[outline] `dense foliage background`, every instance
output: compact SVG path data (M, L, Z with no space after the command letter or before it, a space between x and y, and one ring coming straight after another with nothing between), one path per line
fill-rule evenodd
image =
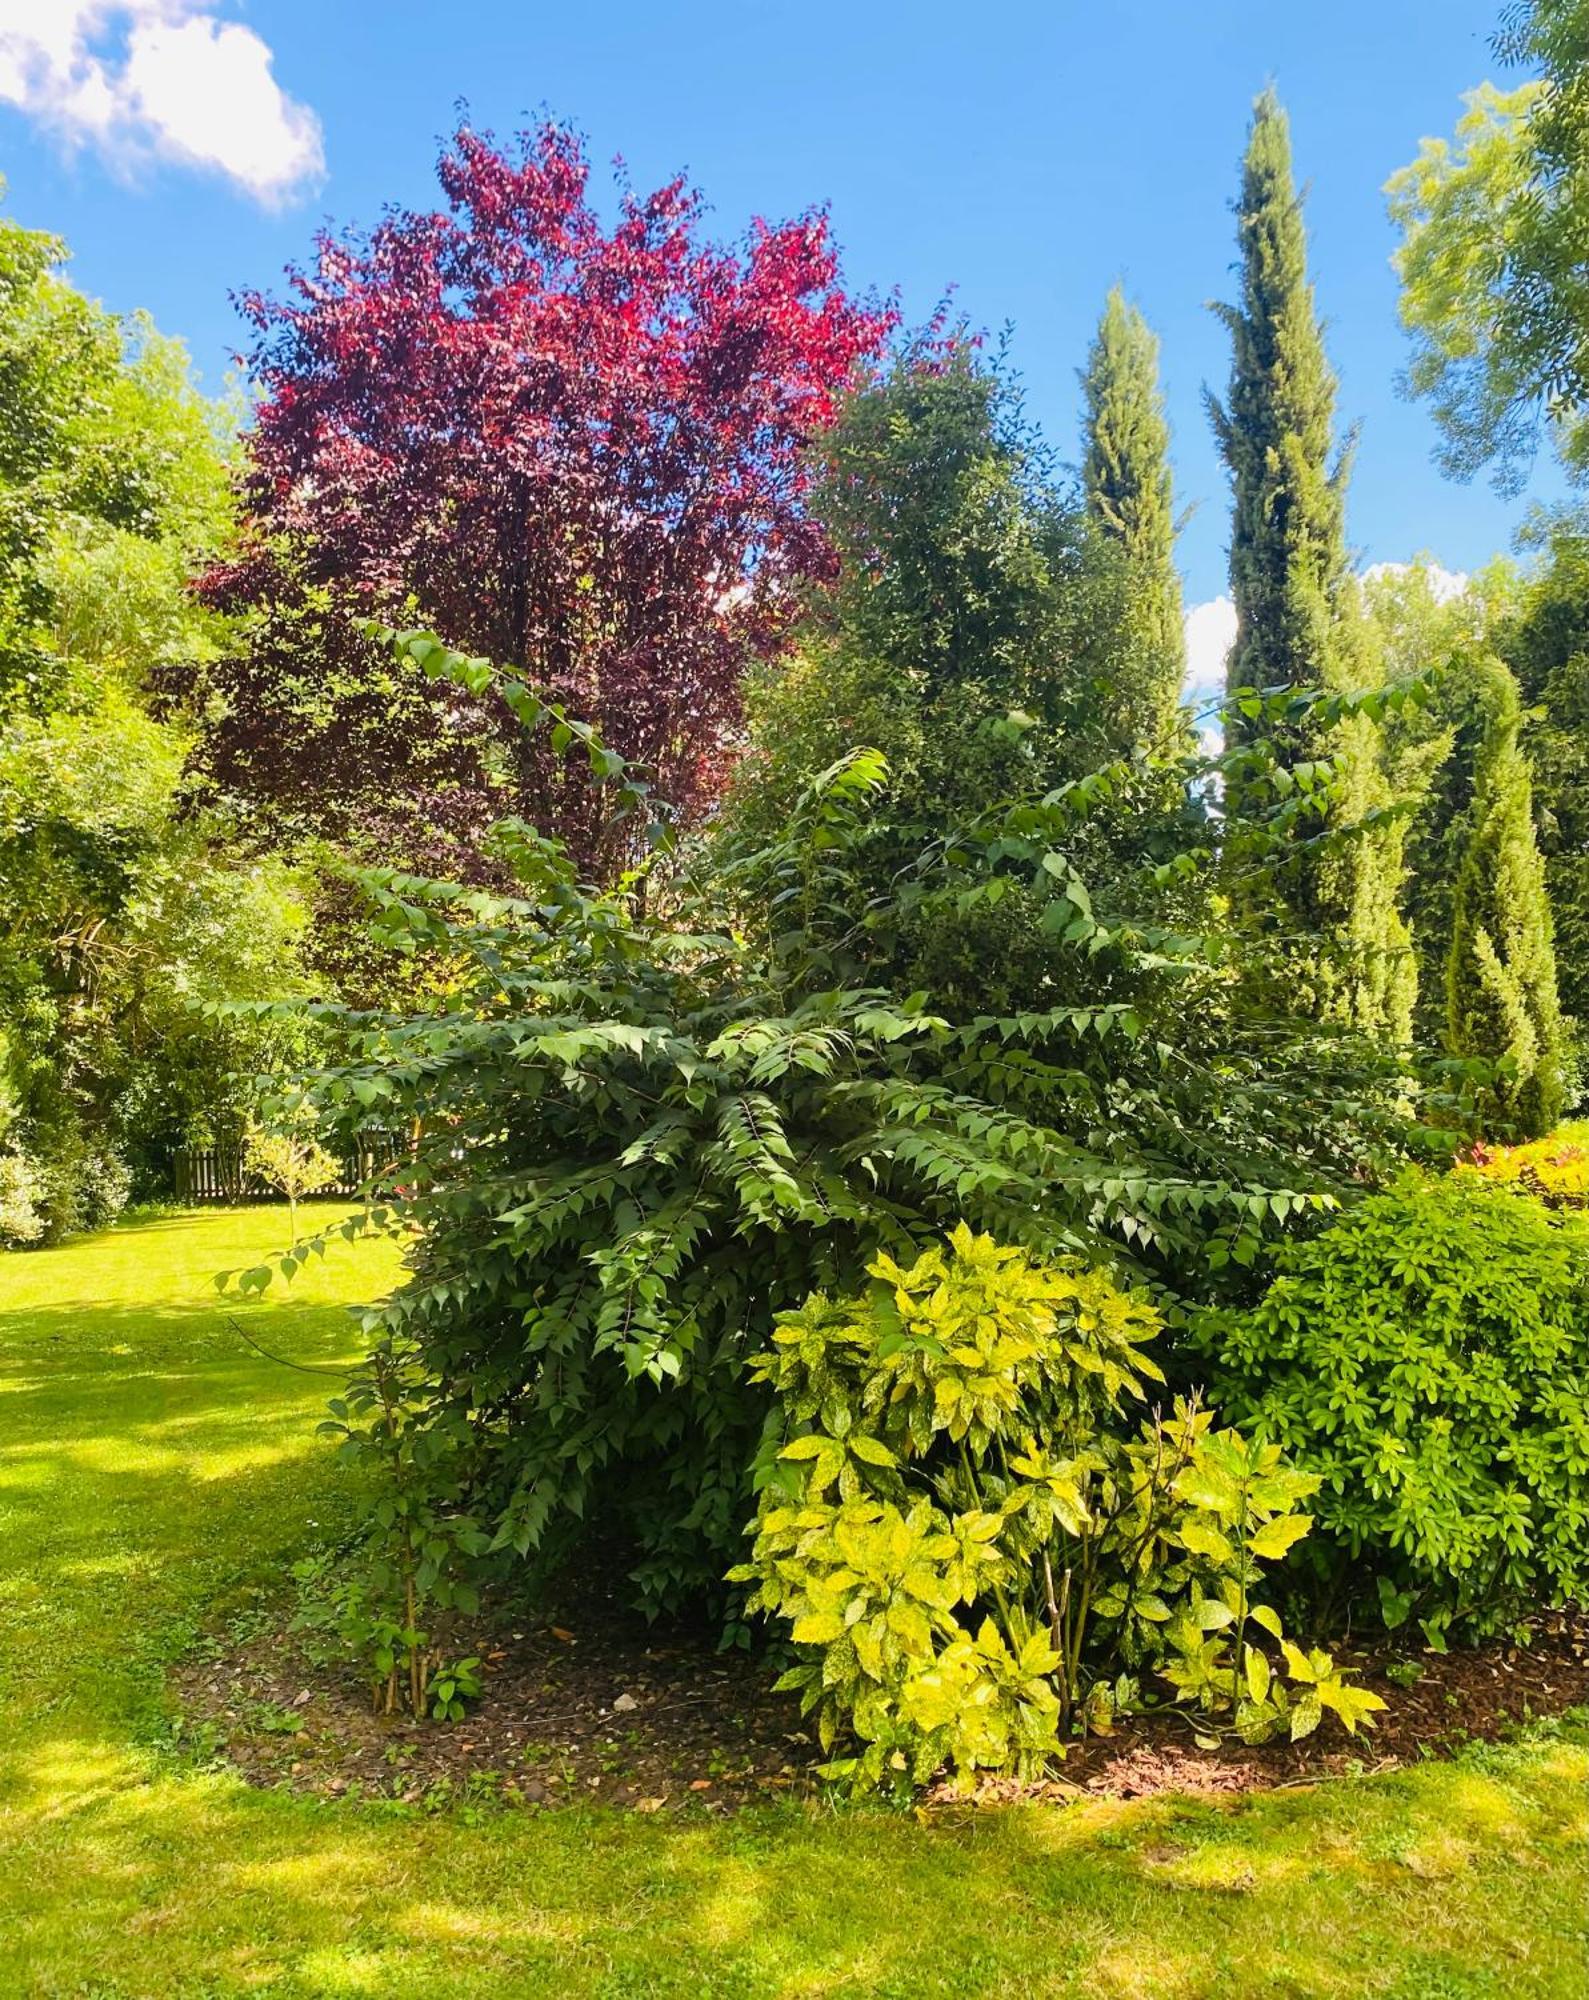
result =
M0 223L0 1240L50 1240L169 1190L177 1150L221 1141L296 1203L363 1160L359 1229L397 1233L409 1264L332 1425L378 1472L369 1546L339 1612L387 1704L461 1712L470 1684L433 1632L583 1545L652 1613L708 1608L738 1637L751 1610L788 1624L800 1686L851 1777L1027 1765L1154 1685L1245 1737L1369 1721L1372 1704L1280 1620L1420 1619L1431 1644L1578 1594L1588 1496L1574 1135L1589 936L1583 698L1589 590L1580 511L1540 518L1527 556L1448 589L1433 564L1362 577L1349 554L1350 477L1283 108L1256 100L1237 192L1230 383L1209 411L1230 477L1236 641L1214 713L1188 713L1170 441L1152 330L1117 289L1085 359L1078 475L1026 421L1007 353L942 314L920 330L847 291L820 211L714 245L682 179L600 215L579 141L550 124L505 148L464 124L440 153L444 212L391 211L370 234L325 235L282 299L250 293L252 405L207 404L174 344L76 293L53 239ZM1391 183L1416 393L1431 395L1456 467L1517 478L1540 431L1583 473L1584 10L1539 0L1511 9L1498 48L1541 72L1508 97L1492 91Z

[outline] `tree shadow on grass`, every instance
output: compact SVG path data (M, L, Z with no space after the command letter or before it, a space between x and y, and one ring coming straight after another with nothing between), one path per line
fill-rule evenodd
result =
M336 1379L274 1367L235 1341L222 1302L141 1307L61 1303L2 1315L0 1393L0 1655L10 1688L0 1712L0 1995L88 1994L107 2000L374 1995L380 2000L731 1995L736 2000L1002 1994L1173 1998L1580 1995L1589 1988L1581 1913L1589 1894L1588 1756L1565 1747L1559 1768L1521 1751L1269 1799L1019 1808L918 1822L909 1815L758 1809L737 1819L602 1812L435 1814L248 1791L233 1775L163 1769L128 1745L158 1705L164 1664L220 1589L244 1572L280 1575L338 1481L335 1457L313 1428ZM331 1366L357 1344L336 1306L287 1301L238 1318L287 1357Z
M93 1348L53 1363L35 1351L0 1370L0 1682L8 1699L35 1713L57 1701L125 1717L158 1706L158 1672L176 1655L207 1602L240 1578L280 1579L330 1510L344 1529L351 1511L349 1483L329 1442L315 1434L351 1356L352 1323L323 1310L294 1329L270 1314L271 1334L288 1354L311 1354L332 1372L312 1375L264 1360L215 1323L214 1310L164 1308L157 1316L160 1336L119 1342L124 1318L147 1324L148 1314L98 1313Z
M367 1346L357 1316L364 1308L307 1304L259 1309L208 1306L96 1307L90 1316L69 1305L29 1312L26 1340L8 1340L5 1316L0 1314L0 1451L41 1438L54 1443L87 1436L109 1437L180 1416L197 1429L212 1411L220 1439L230 1418L246 1408L319 1407L340 1388Z
M222 1776L115 1789L81 1752L41 1745L31 1776L38 1794L84 1801L33 1829L39 1893L14 1940L66 1990L89 1969L127 1995L374 1994L389 2000L485 1995L804 1996L1046 1995L1149 1996L1497 1996L1580 1993L1584 1846L1573 1838L1572 1788L1589 1774L1589 1758L1553 1776L1535 1753L1513 1751L1492 1771L1445 1766L1276 1798L1002 1809L921 1823L903 1813L758 1810L733 1821L579 1811L490 1815L480 1823L246 1793ZM1436 1864L1459 1799L1467 1834Z

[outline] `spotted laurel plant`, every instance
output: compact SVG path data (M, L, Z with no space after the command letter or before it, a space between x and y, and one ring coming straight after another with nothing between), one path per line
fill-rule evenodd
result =
M1150 1669L1203 1724L1253 1741L1311 1733L1328 1709L1353 1733L1382 1703L1346 1680L1328 1654L1294 1647L1261 1592L1264 1564L1282 1559L1312 1524L1297 1508L1319 1485L1269 1445L1252 1445L1185 1402L1169 1418L1140 1411L1158 1368L1143 1350L1159 1331L1158 1315L1099 1269L1035 1261L962 1226L906 1267L884 1254L869 1266L870 1286L842 1302L816 1297L781 1324L751 1373L774 1388L785 1437L763 1456L752 1556L731 1574L751 1588L750 1607L781 1620L802 1656L782 1679L816 1718L830 1778L861 1788L920 1784L944 1766L963 1788L985 1771L1028 1777L1062 1752L1072 1728L1110 1729L1116 1711L1144 1699L1133 1670Z

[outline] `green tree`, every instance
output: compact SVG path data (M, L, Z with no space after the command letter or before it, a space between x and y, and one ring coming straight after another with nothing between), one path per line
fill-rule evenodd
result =
M1074 774L1103 752L1098 699L1106 681L1119 684L1111 699L1134 705L1142 679L1126 627L1128 566L1055 482L1007 379L964 338L924 339L905 350L884 376L854 393L818 447L810 509L834 546L839 565L831 586L813 596L796 660L776 663L748 693L751 751L736 780L740 810L755 806L768 828L777 824L810 778L859 742L887 753L899 784L942 816L969 809L1028 781L1034 769L1059 777Z
M1589 531L1583 515L1569 511L1546 524L1544 556L1525 576L1504 616L1495 627L1493 643L1517 676L1522 702L1530 717L1525 737L1533 772L1535 821L1551 900L1562 1005L1581 1033L1589 1018Z
M231 413L197 394L181 344L162 337L144 315L117 318L75 290L60 272L67 253L58 239L0 217L0 692L40 710L76 701L70 662L90 654L114 660L119 672L141 679L160 667L192 661L205 623L185 591L188 565L216 555L230 524L226 439Z
M1582 0L1526 0L1509 7L1493 47L1503 62L1536 70L1536 77L1508 93L1486 83L1468 95L1454 139L1425 138L1416 159L1392 177L1386 188L1392 218L1403 232L1396 263L1403 283L1402 317L1415 345L1408 381L1414 393L1429 398L1444 435L1443 464L1462 478L1491 463L1503 491L1519 487L1543 429L1551 433L1570 470L1580 477L1589 466L1589 196L1589 13Z
M56 240L0 219L0 1018L6 1025L0 1092L12 1106L5 1145L32 1175L51 1232L98 1220L124 1196L130 1164L158 1183L161 1156L193 1117L225 1111L229 1073L264 1061L275 1033L203 1019L195 1002L260 996L292 980L301 915L288 873L265 857L236 863L220 826L195 811L183 773L208 664L219 652L219 620L196 604L187 580L223 547L231 522L224 410L196 393L184 351L140 317L118 319L77 292L59 272L64 250Z
M8 702L27 697L38 681L42 665L32 635L48 604L36 563L71 455L70 430L84 385L102 374L103 346L88 305L59 281L55 270L66 254L59 240L0 217L0 500L0 693Z
M1475 770L1491 712L1493 630L1512 584L1505 564L1458 586L1434 564L1422 562L1369 575L1365 588L1366 604L1389 678L1428 677L1428 701L1405 709L1387 723L1384 734L1386 761L1393 789L1412 806L1405 828L1405 882L1401 908L1410 931L1417 970L1415 1030L1420 1045L1442 1048L1446 1037L1446 968L1451 941L1453 889L1470 832Z
M873 850L874 881L882 892L921 838L939 835L1002 799L1063 784L1128 755L1149 735L1165 675L1134 613L1133 565L1056 474L1003 372L965 338L931 338L908 347L884 376L853 394L823 441L811 506L840 559L833 584L813 600L794 658L772 664L748 689L749 740L726 816L734 826L775 833L813 778L863 743L889 757L896 814ZM935 921L900 949L920 953L917 982L950 991L969 1009L1027 1007L1053 975L1053 948L1014 897ZM1185 794L1155 770L1122 789L1085 832L1091 880L1121 900L1143 860L1174 855L1184 839Z
M1271 89L1255 102L1236 210L1241 279L1239 303L1217 308L1233 339L1232 371L1227 399L1208 398L1216 435L1231 476L1234 504L1229 572L1239 625L1226 676L1234 711L1226 733L1235 749L1262 739L1284 767L1327 758L1339 767L1333 806L1315 831L1356 829L1350 840L1307 848L1247 902L1248 915L1294 956L1286 975L1316 1012L1401 1041L1410 1033L1414 970L1398 905L1403 870L1401 829L1393 816L1378 727L1363 715L1323 736L1312 722L1277 729L1271 717L1245 719L1239 701L1242 690L1348 691L1373 685L1381 672L1347 556L1343 507L1351 445L1334 449L1335 379L1328 363L1309 278L1302 205L1294 183L1288 120ZM1253 804L1239 770L1226 791L1227 815L1238 828Z
M268 1126L251 1119L243 1131L243 1161L245 1170L285 1195L289 1204L291 1241L298 1243L298 1205L301 1200L335 1186L345 1171L340 1161L319 1142L311 1116L302 1111L296 1118L284 1118Z
M1166 737L1177 724L1186 662L1181 585L1174 558L1176 528L1169 451L1170 434L1159 379L1159 343L1142 315L1116 286L1109 294L1082 378L1085 397L1083 483L1088 511L1101 530L1124 550L1133 572L1133 615L1141 621L1145 648L1158 669L1157 681L1145 687L1144 733L1153 741Z
M1553 1128L1562 1111L1566 1086L1564 1037L1558 999L1552 924L1543 863L1534 834L1530 773L1520 742L1522 711L1515 680L1501 661L1488 661L1488 720L1475 763L1470 828L1453 893L1452 929L1446 973L1448 1045L1454 1054L1478 1056L1503 1067L1479 1100L1482 1135L1511 1142L1540 1137Z
M1207 397L1215 433L1232 479L1234 508L1229 569L1239 625L1226 672L1229 690L1329 686L1338 657L1340 600L1348 574L1343 502L1351 450L1334 451L1335 380L1326 356L1307 270L1307 248L1301 201L1293 182L1288 117L1271 89L1256 101L1235 209L1241 274L1240 303L1215 307L1233 338L1232 372L1226 400Z

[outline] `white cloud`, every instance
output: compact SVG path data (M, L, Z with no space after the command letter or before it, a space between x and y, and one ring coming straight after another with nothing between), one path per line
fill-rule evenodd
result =
M1185 700L1198 712L1223 693L1227 657L1236 639L1237 619L1234 602L1228 594L1194 606L1186 612L1184 622L1186 654Z
M1225 665L1237 640L1237 607L1228 595L1191 606L1184 623L1187 630L1187 679L1183 685L1183 698L1195 716L1200 716L1225 693ZM1365 585L1379 576L1409 576L1414 569L1424 571L1437 604L1447 604L1464 593L1472 580L1466 570L1449 570L1430 557L1416 562L1372 562L1362 575ZM1205 717L1198 730L1204 749L1216 753L1222 738L1218 719Z
M1187 609L1184 619L1186 665L1183 698L1199 721L1198 737L1205 754L1216 755L1221 748L1222 732L1217 716L1205 713L1223 696L1227 659L1237 634L1237 616L1234 602L1228 594Z
M1414 563L1382 562L1371 565L1363 572L1364 581L1370 581L1382 577L1399 577L1420 569L1427 577L1436 604L1445 604L1464 594L1468 589L1471 580L1468 573L1450 571L1434 560L1426 558Z
M1227 658L1236 638L1237 618L1232 597L1224 595L1189 607L1185 614L1186 672L1183 697L1196 714L1223 695ZM1445 604L1467 592L1471 579L1466 572L1452 572L1430 558L1414 564L1387 562L1374 563L1362 572L1363 580L1400 576L1420 569L1427 575L1436 603ZM1218 742L1218 725L1204 730L1205 738Z
M154 158L221 173L265 206L279 206L319 178L324 165L320 124L313 111L284 93L273 76L273 52L252 29L208 11L199 0L0 0L0 102L11 103L73 145L92 144L119 171L130 171Z

